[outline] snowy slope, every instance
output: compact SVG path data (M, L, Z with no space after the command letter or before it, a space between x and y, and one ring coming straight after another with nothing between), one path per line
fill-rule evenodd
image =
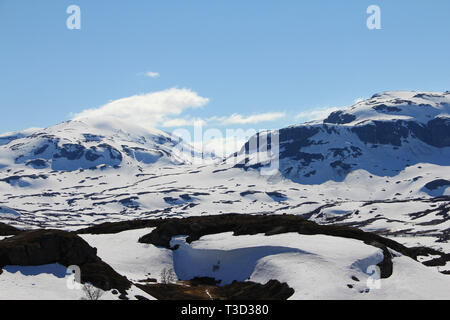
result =
M446 196L450 196L450 148L428 144L433 135L420 134L415 125L425 127L428 122L448 117L449 94L404 92L392 92L378 95L330 116L326 119L280 130L274 133L280 135L280 172L272 176L260 175L260 167L265 164L257 159L262 153L242 152L222 163L191 164L185 151L190 154L189 146L179 143L169 135L155 130L151 131L126 124L97 121L64 123L47 129L37 129L2 136L7 143L0 147L0 221L22 228L50 227L64 229L72 229L89 224L128 219L231 213L277 214L288 213L302 215L323 223L345 222L369 230L376 230L397 235L445 236L450 228L446 211L450 205ZM391 125L398 130L377 130L375 136L365 135L355 130L374 130L380 123ZM450 130L445 126L440 141L445 144ZM376 144L369 139L380 139Z
M274 160L273 152L269 158L266 151L276 147L271 141L279 140L279 171L282 176L303 184L321 184L328 181L342 182L349 174L358 170L363 170L375 176L393 177L413 166L419 166L423 163L446 167L450 166L450 93L389 92L376 95L349 108L334 112L325 119L282 129L277 131L261 133L251 138L239 153L229 159L229 161L238 162L237 166L246 169L259 169L267 165L268 159ZM440 194L444 193L445 189L440 188Z
M51 169L55 171L73 171L81 169L89 169L126 166L138 169L140 165L146 165L161 162L167 164L180 164L188 162L192 159L192 148L184 143L178 138L157 130L149 130L120 121L83 120L85 121L70 121L45 129L34 129L19 133L7 134L0 136L1 167L17 170L29 168L34 169L38 172L42 169ZM20 180L9 182L21 184ZM194 157L199 155L194 153Z
M70 277L67 273L67 268L58 264L28 267L18 266L6 266L0 276L0 300L86 300L86 294L80 289L68 287L68 282L70 282ZM133 286L127 291L129 299L136 300L135 296L139 295L151 300L155 299L135 286ZM100 300L118 300L119 296L111 291L102 292Z
M377 278L369 267L375 265L383 260L383 254L381 250L356 240L320 235L307 236L291 233L267 237L263 235L241 236L235 237L230 233L205 236L189 245L180 238L174 239L171 243L182 245L174 254L175 269L181 279L201 275L223 279L225 285L235 279L265 283L273 278L287 283L295 290L295 294L290 298L295 300L302 299L450 299L450 278L440 274L406 257L400 255L394 258L394 274L385 280ZM214 271L213 266L218 264L219 268ZM373 282L379 279L379 285Z
M85 240L92 246L98 248L98 255L115 270L122 275L126 276L130 281L139 283L149 278L155 278L159 280L160 273L165 268L171 268L173 264L172 259L172 251L162 248L157 248L151 245L138 243L138 239L153 230L153 228L147 228L143 229L127 231L116 234L96 235L80 235Z
M233 236L232 232L205 236L187 245L183 236L174 237L171 242L172 246L178 245L179 249L172 251L151 245L138 244L137 239L153 229L143 229L123 232L113 235L84 235L83 238L98 248L100 256L116 270L137 282L150 278L159 279L162 270L173 268L179 280L189 280L195 277L211 277L221 281L220 285L226 285L235 280L265 283L273 278L286 283L296 291L291 299L450 299L450 277L440 274L433 268L428 268L406 256L393 252L393 273L388 279L380 279L371 267L383 261L383 251L357 240L321 235L300 235L296 233L289 233L267 237L262 234L243 236Z
M167 134L155 130L151 131L126 124L97 121L63 123L54 127L4 135L0 163L0 221L20 227L50 227L66 229L94 223L127 219L230 213L290 213L304 215L323 223L345 221L370 230L408 234L436 235L450 228L445 210L449 205L445 198L431 200L435 197L450 195L449 148L430 145L411 123L424 127L430 121L448 118L449 94L402 92L393 92L378 95L320 121L283 129L274 133L280 135L280 174L267 177L259 174L258 152L247 155L243 152L223 163L198 165L189 163L186 154L178 151L191 149L183 144L183 148L174 147L175 139ZM370 131L380 125L375 123L392 124L404 138L392 134L391 130L377 131L374 139L382 139L377 143L361 140L355 127ZM450 131L445 129L441 140L444 144Z
M135 219L180 217L234 213L259 214L296 214L323 224L342 223L390 237L408 246L423 245L450 253L450 110L450 93L390 92L376 95L349 108L333 113L325 119L254 136L239 153L223 162L207 161L203 164L192 163L201 156L177 138L163 132L135 127L125 123L87 120L67 122L53 127L0 135L0 222L21 228L51 228L71 230L94 224ZM162 265L171 265L172 253L126 241L140 237L140 230L121 234L83 237L99 249L99 255L119 272L136 281L157 275ZM260 150L252 149L253 140L269 135L278 136L280 141L279 173L269 176L260 173L274 155ZM273 246L273 255L287 266L299 256L306 257L297 250L309 251L294 241L287 252L282 251L288 240L278 245L273 237L261 239L261 246ZM261 282L272 275L281 278L292 271L279 271L283 266L271 258L261 257L254 261L256 265L250 276ZM442 277L435 268L410 267L409 259L399 257L394 260L405 273L416 274L433 283ZM348 257L348 263L374 255L371 247L360 256ZM235 238L229 238L227 250L231 250ZM217 242L211 250L225 250ZM18 276L5 272L0 278ZM449 262L438 271L450 270ZM341 281L347 276L342 270ZM254 248L251 241L246 248ZM428 274L430 269L437 279ZM259 250L251 253L258 257ZM103 243L115 243L109 247Z

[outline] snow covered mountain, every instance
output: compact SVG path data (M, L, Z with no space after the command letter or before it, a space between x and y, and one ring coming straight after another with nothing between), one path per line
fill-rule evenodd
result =
M0 222L21 229L45 229L77 230L86 226L139 219L160 219L229 214L274 215L293 214L321 224L351 226L392 239L407 247L424 246L446 253L439 257L427 255L419 256L429 269L406 257L394 259L394 276L387 282L389 290L377 292L376 297L402 291L402 297L431 297L435 286L439 285L439 297L446 297L444 273L450 273L450 218L450 93L397 91L379 94L346 109L334 112L324 119L269 132L263 132L251 138L239 152L223 161L213 161L199 165L191 160L202 156L177 138L156 130L151 131L124 123L92 120L67 122L47 129L32 129L0 136ZM358 284L345 282L358 265L358 278L364 278L366 264L373 260L380 260L381 251L366 243L352 243L330 237L314 237L304 234L305 245L293 245L294 236L286 234L279 237L247 236L237 246L233 234L211 235L190 247L180 239L181 250L174 253L138 244L137 239L154 229L134 231L130 228L123 233L82 235L100 249L99 256L121 273L137 281L149 272L154 274L178 261L177 274L185 277L211 275L211 266L205 267L205 274L192 274L193 269L180 269L179 265L200 264L201 260L187 262L186 253L195 250L210 263L217 252L222 252L234 262L235 252L248 252L259 258L247 266L245 276L262 283L274 277L287 282L297 291L294 297L301 299L303 280L293 276L298 261L305 261L323 271L317 281L330 284L330 291L320 291L314 298L340 297L341 285L359 289L354 292L346 291L343 297L356 298L364 289ZM282 248L269 257L254 249L257 243ZM407 293L411 279L402 278L409 270L420 275L421 282ZM160 258L148 268L136 264L138 256L147 262L145 252ZM326 282L336 263L340 268L339 284ZM279 165L276 174L266 176L262 171L275 163ZM10 267L0 278L17 279ZM340 242L342 246L329 249L330 244ZM285 266L273 257L289 261ZM117 241L117 248L110 248L111 241ZM334 254L342 251L343 260ZM416 293L425 287L424 296ZM356 247L354 253L345 248Z
M385 229L409 229L410 215L403 220L395 209L374 209L360 204L377 201L394 207L393 203L416 202L414 209L426 210L433 206L429 201L444 201L450 194L450 93L390 92L376 95L349 108L333 113L323 120L315 121L270 132L270 136L279 136L279 173L271 176L259 175L273 153L260 152L265 140L270 145L271 139L263 139L256 151L249 146L258 146L255 141L269 134L264 132L252 138L239 153L223 162L196 164L191 161L202 156L177 138L160 131L143 129L126 123L96 120L66 122L46 129L34 129L0 136L0 221L20 227L42 227L49 226L63 228L87 224L128 219L230 213L289 213L308 216L312 219L341 219L347 214L355 211L362 212L358 224L373 218L371 212L378 210L392 222ZM435 221L442 221L438 228L444 231L449 228L446 215L436 213ZM341 215L328 214L335 211Z
M199 157L202 155L197 153L180 139L158 130L149 130L116 120L112 121L88 120L84 121L70 121L45 129L32 129L21 132L0 135L0 151L2 155L1 166L17 169L23 167L29 167L37 170L49 168L55 171L73 171L81 169L104 169L108 167L134 167L162 162L168 164L182 164L187 163L195 156Z
M265 136L277 137L279 141L279 151L280 171L283 176L303 184L320 184L330 180L337 181L344 181L348 174L362 169L372 175L393 177L408 168L423 163L442 166L450 166L450 93L411 92L399 91L378 94L349 108L331 113L326 119L307 123L282 129L274 132L263 132L253 137L235 157L239 163L238 166L246 169L263 167L268 161L267 156L262 155L258 147L264 151L271 148L271 140ZM445 189L439 187L441 195ZM258 145L257 140L262 141Z

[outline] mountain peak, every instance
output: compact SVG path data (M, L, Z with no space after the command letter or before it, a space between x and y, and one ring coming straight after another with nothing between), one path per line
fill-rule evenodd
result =
M352 125L362 125L372 121L395 121L399 120L406 121L415 121L421 124L427 124L430 120L443 117L450 117L450 93L399 91L391 91L373 95L370 99L359 102L348 108L331 113L323 122L327 124Z
M201 156L179 138L155 129L147 129L116 119L84 119L80 120L67 121L45 129L34 129L0 136L0 146L1 152L4 156L0 160L0 168L11 167L16 165L38 169L50 168L59 171L72 171L80 169L89 169L111 167L118 167L125 163L134 166L150 165L161 161L170 164L176 164L189 163L193 156Z
M379 176L395 176L400 172L415 164L426 163L437 165L450 165L450 93L395 91L375 94L372 98L359 102L348 108L331 113L326 119L288 127L269 134L279 136L279 172L283 176L297 182L309 184L319 184L329 181L344 181L351 173L360 170ZM262 134L260 133L250 139L239 153L235 155L236 167L246 169L259 169L267 166L271 159L276 156L272 154L268 159L267 150L278 149L271 146L272 139L261 140ZM255 143L256 138L260 143Z

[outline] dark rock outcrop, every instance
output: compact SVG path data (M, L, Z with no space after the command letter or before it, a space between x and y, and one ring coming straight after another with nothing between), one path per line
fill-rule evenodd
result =
M81 229L75 232L81 234L113 234L118 233L123 231L139 229L156 227L162 224L166 220L158 219L159 220L134 220L118 222L112 222L104 223L97 225Z
M414 135L424 142L428 144L439 148L446 147L450 147L450 118L440 118L438 117L428 122L426 126L419 126L415 123L411 122L408 124L412 131Z
M85 241L74 233L56 230L37 230L22 232L18 235L4 240L0 242L0 268L8 265L21 266L36 266L57 263L67 267L73 265L79 266L81 270L81 280L83 283L90 282L95 286L104 290L116 289L123 293L130 288L131 284L127 278L120 275L104 262L96 255L97 249L93 248Z
M48 166L48 164L46 160L40 159L34 159L36 160L31 160L26 162L26 166L30 166L35 169L40 169L49 167Z
M362 126L356 126L351 129L359 138L359 139L365 143L390 145L397 146L401 146L403 140L409 136L410 131L407 127L403 125L403 121L390 122L380 121L372 121L372 123Z
M450 181L448 180L442 179L438 179L433 181L432 181L428 183L423 187L427 188L429 190L435 190L441 187L443 187L450 186Z
M383 104L375 106L372 108L377 111L388 112L393 113L397 112L401 112L403 110L401 109L396 107L390 106L384 105L386 104Z
M89 246L89 244L79 237L71 233L54 230L38 230L25 232L11 238L5 240L0 243L0 266L10 265L29 266L43 265L53 263L59 263L65 266L76 265L80 265L89 262L95 262L99 260L96 254L96 249Z
M0 223L0 236L10 236L19 234L21 231L13 227L3 223Z
M391 145L396 146L401 146L403 140L408 138L410 136L414 137L429 145L440 148L450 146L450 119L446 118L435 118L424 125L414 121L405 121L401 120L393 121L373 121L369 124L360 126L354 126L351 130L365 143Z
M285 283L281 283L276 280L271 280L265 284L261 284L252 282L234 282L231 284L223 287L219 287L216 289L217 295L222 297L226 300L286 300L294 294L295 290L291 288Z
M178 284L155 284L147 285L137 284L138 287L159 300L249 300L286 300L296 292L291 288L285 283L281 283L276 280L271 280L265 284L261 284L252 282L233 282L232 284L224 286L217 286L213 279L194 279L190 281L186 281L184 285Z
M324 120L324 123L335 124L347 124L352 122L356 120L356 116L351 114L348 114L342 111L337 111L330 114L327 119Z

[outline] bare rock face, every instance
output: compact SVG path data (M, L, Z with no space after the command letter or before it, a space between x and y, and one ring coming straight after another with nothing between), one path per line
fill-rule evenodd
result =
M126 294L126 290L130 288L131 284L127 278L117 273L97 256L97 249L92 247L84 240L74 233L56 230L38 230L22 232L18 235L4 240L0 242L0 268L7 265L22 266L36 266L57 263L67 267L73 265L79 266L81 270L81 279L83 283L90 282L95 286L104 290L117 289L123 294Z
M324 123L335 124L345 124L350 123L356 120L356 116L349 114L347 114L342 111L337 111L330 114L327 119L324 120Z
M427 144L438 148L449 147L450 145L450 120L442 118L436 118L425 124L421 124L413 121L397 121L393 122L379 121L373 121L369 124L364 126L357 126L351 129L353 132L357 134L360 140L365 143L372 144L379 144L399 146L410 137L416 138Z
M40 230L34 231L24 232L14 237L5 240L0 243L0 266L10 265L27 266L32 266L59 263L66 266L73 265L80 265L89 262L94 262L99 260L96 254L97 250L89 246L89 244L79 237L74 234L62 231L52 230Z
M241 282L236 281L231 284L224 286L218 286L214 278L196 278L181 284L154 284L138 285L139 288L153 296L159 300L246 300L286 300L294 294L295 290L291 288L285 283L281 283L276 280L271 280L265 284L261 284L249 281Z
M426 184L425 187L426 188L429 190L434 190L439 188L444 187L450 186L450 180L442 179L439 179L432 181Z
M7 236L16 235L20 233L20 230L17 229L13 227L3 223L0 223L0 236Z
M123 231L139 229L146 228L156 227L163 223L163 220L128 220L130 221L114 222L109 222L100 224L77 230L77 234L113 234L118 233Z
M295 290L291 288L285 283L281 283L276 280L271 280L265 284L261 284L252 282L235 282L231 284L224 287L217 287L218 294L222 296L227 300L286 300L294 294Z

